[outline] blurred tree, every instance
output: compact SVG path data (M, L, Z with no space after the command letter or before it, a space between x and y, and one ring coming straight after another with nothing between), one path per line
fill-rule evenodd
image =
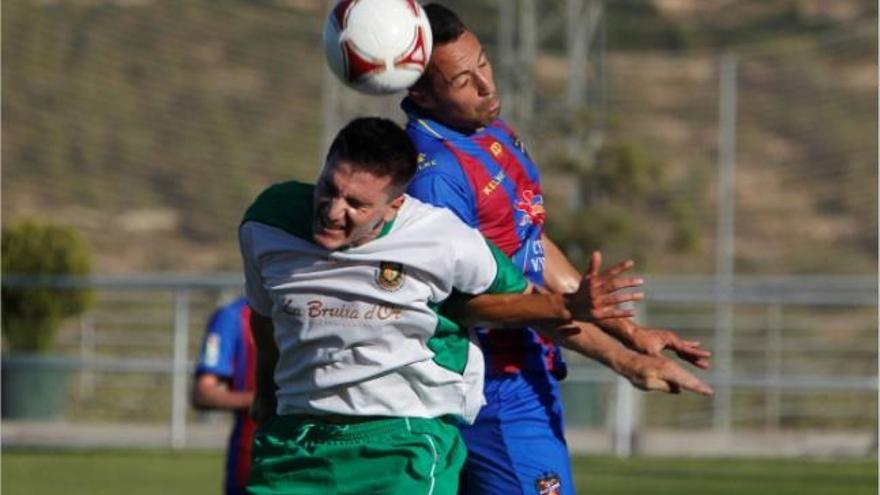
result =
M668 235L658 236L665 240L666 246L680 253L691 252L699 246L699 229L696 216L690 203L682 199L664 177L665 163L636 143L623 140L607 141L596 153L591 164L580 168L572 157L561 155L549 161L549 167L576 175L579 186L575 204L581 205L567 212L557 212L548 228L552 237L570 250L569 254L577 265L584 266L591 249L600 249L610 254L612 260L624 257L642 260L652 247L652 231L658 228L669 228Z
M26 220L4 226L2 230L2 270L4 277L25 276L36 278L50 276L84 276L89 274L91 269L91 251L83 237L74 228ZM50 348L59 325L66 318L80 314L88 308L92 299L91 290L80 288L58 288L17 286L4 284L2 288L2 333L6 348L13 351L34 352L44 351Z

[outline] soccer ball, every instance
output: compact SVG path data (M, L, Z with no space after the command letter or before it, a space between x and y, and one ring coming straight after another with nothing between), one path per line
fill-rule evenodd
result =
M432 34L426 14L416 0L340 0L327 18L323 33L324 52L330 68L345 84L359 91L370 94L386 94L404 90L413 84L424 71L430 57L432 45Z

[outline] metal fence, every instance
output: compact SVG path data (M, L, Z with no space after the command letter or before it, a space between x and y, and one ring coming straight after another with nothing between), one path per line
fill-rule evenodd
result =
M714 371L704 375L719 391L715 399L638 394L600 367L571 355L571 374L563 387L572 446L619 452L669 452L668 444L732 453L789 446L785 453L864 451L877 429L877 353L876 276L877 261L877 136L876 6L865 0L826 2L680 2L573 0L446 0L478 34L491 55L507 118L518 129L540 167L551 220L584 206L586 193L609 196L607 190L579 190L577 174L553 160L560 152L575 157L581 172L594 165L590 155L604 144L623 141L660 162L667 195L615 204L638 235L602 248L608 258L628 257L641 248L652 273L717 274L721 277L649 277L648 301L639 305L642 321L700 339L716 352ZM373 99L344 88L326 69L320 49L321 24L331 3L318 0L253 2L9 2L5 15L3 118L3 222L37 213L80 229L93 242L102 270L130 273L185 269L205 272L233 268L240 259L233 238L242 210L271 181L314 178L329 137L350 117L373 113L400 119L399 96ZM224 415L195 413L186 406L189 375L204 323L219 301L239 291L240 276L179 277L159 276L91 278L98 299L90 313L61 330L58 355L31 360L39 366L69 371L68 404L61 423L30 425L3 423L3 443L58 443L78 431L104 445L124 438L179 447L221 442ZM687 44L688 28L698 24L728 32L729 42ZM677 228L693 237L689 250L676 250L671 234ZM741 19L767 9L777 14L731 32ZM844 275L758 277L742 273L831 273ZM682 441L688 431L711 436ZM682 20L691 3L694 18Z
M575 450L606 451L625 456L633 453L704 452L708 444L716 445L714 453L765 452L787 448L794 454L819 454L832 451L867 455L877 424L877 281L870 277L739 277L727 291L720 292L712 277L649 277L646 303L638 306L643 324L674 329L686 337L700 340L715 353L716 370L698 373L719 392L714 400L689 395L673 396L640 393L608 370L579 356L569 355L570 376L562 383L570 441ZM67 407L54 423L3 422L5 445L67 444L80 445L169 445L175 448L223 444L226 421L225 414L195 412L188 406L188 391L203 329L211 312L219 303L240 291L241 277L231 274L199 277L95 277L84 283L96 291L96 304L86 315L64 327L59 336L57 352L49 356L6 356L3 362L64 371L68 376ZM718 331L729 331L730 349L716 346ZM769 447L761 444L770 432L787 439ZM731 305L734 319L718 319L720 306ZM683 436L699 434L701 441L674 446ZM82 285L81 281L55 279L52 286ZM718 356L729 356L730 368L717 368ZM34 283L7 277L3 284ZM731 450L731 431L737 435L736 449ZM751 451L746 440L749 434L756 435ZM817 436L826 440L814 440L811 448L802 444ZM676 432L675 441L663 436Z

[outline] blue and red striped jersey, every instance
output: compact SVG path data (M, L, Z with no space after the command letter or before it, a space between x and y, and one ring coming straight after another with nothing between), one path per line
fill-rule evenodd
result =
M251 310L245 298L240 298L220 308L212 316L206 330L196 368L196 375L207 373L213 374L228 382L231 391L255 391L256 351L249 323ZM234 414L234 422L227 449L225 491L227 495L243 493L250 471L251 445L256 428L256 424L250 417L247 410L237 410Z
M536 285L543 285L544 253L542 239L545 211L538 170L522 143L513 130L500 119L470 134L464 134L427 117L407 98L401 104L408 117L407 132L418 150L418 170L407 192L422 201L450 209L467 224L480 230L485 237L496 245L520 267L526 277ZM531 329L524 328L517 330L482 330L478 332L487 362L487 373L494 374L544 370L549 371L559 378L565 376L565 366L557 347Z

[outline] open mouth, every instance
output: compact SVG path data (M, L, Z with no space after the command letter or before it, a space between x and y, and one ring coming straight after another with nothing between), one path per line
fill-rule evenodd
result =
M317 219L317 226L321 231L328 232L341 232L345 229L342 226L334 225L326 221L323 216L319 215Z

